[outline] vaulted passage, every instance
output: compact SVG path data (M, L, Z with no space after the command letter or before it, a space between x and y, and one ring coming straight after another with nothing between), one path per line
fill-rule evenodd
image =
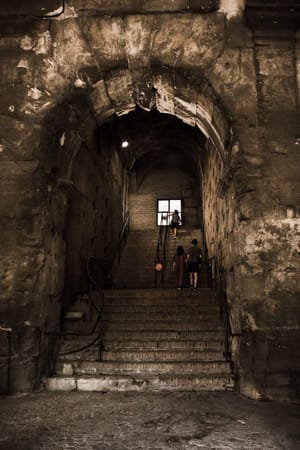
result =
M0 336L2 348L0 392L32 391L48 378L50 388L61 388L60 379L67 377L64 388L91 387L86 379L95 371L105 377L90 384L95 389L132 389L141 370L140 389L234 389L250 397L289 400L299 399L299 141L299 5L291 1L287 7L280 2L232 1L167 2L163 7L151 2L141 8L129 0L117 8L102 1L74 1L54 10L47 1L41 19L36 2L29 2L14 13L8 5L1 14L0 131L2 262L1 269ZM186 269L183 291L177 293L172 265L178 244L187 252L195 237L204 255L199 276L199 291L191 293ZM159 226L158 200L180 201L182 223L174 240L168 227ZM85 347L76 357L61 355ZM158 261L164 266L162 271L153 270ZM188 376L182 381L180 371Z

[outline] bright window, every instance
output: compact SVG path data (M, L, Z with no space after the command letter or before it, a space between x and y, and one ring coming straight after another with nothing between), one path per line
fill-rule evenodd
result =
M171 221L171 214L176 210L178 210L180 217L182 221L182 204L181 200L165 199L159 199L157 202L157 225L160 226L166 226L170 225Z

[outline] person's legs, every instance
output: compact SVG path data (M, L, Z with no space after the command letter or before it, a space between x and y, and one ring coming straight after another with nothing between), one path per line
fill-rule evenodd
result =
M198 277L198 273L196 272L195 271L193 275L194 275L193 279L194 277L194 281L193 288L196 289L197 287Z
M189 273L190 281L190 287L193 288L193 272L191 272Z

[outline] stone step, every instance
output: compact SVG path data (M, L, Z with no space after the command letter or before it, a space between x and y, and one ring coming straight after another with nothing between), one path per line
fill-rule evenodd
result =
M134 350L141 351L188 351L192 350L212 352L213 351L223 353L224 347L224 342L220 341L212 341L214 342L205 341L201 342L197 341L188 341L184 340L176 341L145 341L129 340L125 341L115 340L109 341L105 340L104 345L105 351L130 351ZM61 347L60 352L65 353L79 349L89 344L92 340L86 341L77 339L79 340L65 341ZM99 343L95 343L87 348L87 349L78 354L82 357L82 355L94 354L98 352Z
M185 322L190 320L195 321L197 320L202 321L204 320L213 323L218 321L218 317L216 313L213 313L209 311L199 312L195 312L188 310L184 310L180 313L176 312L170 312L166 310L164 314L161 312L151 312L146 310L144 311L135 312L119 311L121 312L113 311L109 311L105 310L102 316L102 321L121 321L125 322L130 321L154 321L159 322L164 321L175 322L180 321Z
M131 333L143 331L160 331L181 333L187 331L211 331L215 332L223 330L223 327L217 319L211 320L206 320L196 321L192 320L180 321L182 320L170 321L163 320L159 321L153 320L142 321L136 320L137 321L129 320L125 321L121 320L107 321L102 321L102 328L105 335L117 331L119 335L129 331ZM89 334L91 332L92 324L88 322L77 322L69 321L64 323L64 329L65 333Z
M160 272L170 275L174 276L173 271L172 273L173 256L171 257L167 257L166 259L153 257L144 258L143 261L139 258L135 258L131 260L128 260L128 264L134 265L134 267L137 266L133 271L129 272L127 267L120 267L118 270L118 279L120 274L126 273L129 277L137 276L141 277L141 274L150 275L155 275L155 263L159 261L164 263L163 268L164 269ZM201 267L198 275L206 275L206 267ZM188 276L188 266L186 266L185 272Z
M173 265L174 254L167 255L158 257L155 255L146 253L140 256L135 256L127 259L129 265L134 265L134 270L129 272L128 267L122 266L118 268L118 277L120 273L127 273L129 277L131 275L135 275L142 267L143 271L145 268L145 273L153 273L155 269L154 267L156 261L160 261L164 262L164 271L171 274L172 263ZM207 269L205 265L201 265L199 274L205 274ZM188 272L188 267L186 264L186 272ZM137 264L138 261L140 265Z
M178 314L180 315L187 314L190 310L192 314L201 314L205 313L210 314L219 315L219 308L217 304L211 301L207 302L193 302L188 300L170 302L166 305L163 301L154 303L152 302L142 304L134 300L134 302L128 301L128 303L105 301L103 306L105 314L111 314L109 313L120 314L124 313L131 314L164 314L167 312L170 314ZM67 312L72 312L77 313L84 312L88 312L93 309L92 305L79 303L75 302L69 307ZM101 311L101 305L97 303L97 309ZM96 314L96 309L94 309L94 310Z
M225 374L230 374L231 370L230 363L225 361L137 361L89 361L71 360L67 362L58 360L55 369L55 375L64 375L67 371L69 376L80 375L121 375L136 374L144 376L156 374L194 374Z
M191 349L187 347L173 350L155 349L118 349L108 350L105 343L105 350L102 351L101 356L102 361L152 361L219 361L224 358L223 349L219 347L217 350L205 349ZM99 350L98 346L94 345L83 351L73 353L64 355L64 360L98 361ZM73 351L77 348L73 346L63 346L61 353L66 353L70 351Z
M168 310L171 310L175 308L186 308L186 307L195 309L200 308L199 309L215 308L219 309L219 305L217 305L216 300L212 298L201 298L196 294L198 293L188 290L188 296L184 294L180 294L184 291L176 291L177 297L164 299L162 298L119 298L113 299L105 298L104 303L105 307L109 307L111 306L131 308L138 307L154 309L157 308ZM75 308L77 311L77 306Z
M173 289L175 292L176 286L176 281L174 277L164 276L162 279L160 276L156 278L151 276L147 277L144 273L140 278L138 277L129 277L125 275L119 278L117 282L114 283L114 287L122 289L129 289L134 288L138 289L151 288L155 289L157 287L163 287L167 289ZM200 277L198 280L198 288L200 288L207 285L207 280ZM190 287L189 280L187 278L182 287L186 292Z
M169 391L221 391L234 389L234 379L228 374L219 373L208 376L204 374L189 375L162 374L144 377L138 374L133 376L115 375L92 377L56 377L48 378L47 383L47 389L51 391L93 391L97 392L118 391L138 391L142 392Z
M149 320L144 322L136 321L128 321L127 322L119 321L111 321L103 322L104 326L104 332L115 329L122 330L158 330L181 331L197 330L199 331L218 330L222 330L223 328L217 320L213 321L201 320L203 321L183 321L179 320L175 322L176 321L164 321L162 320L158 322Z
M175 291L176 285L176 281L174 277L170 277L165 275L162 280L159 276L156 280L154 276L147 276L144 272L140 277L138 276L131 277L124 274L124 276L120 276L117 282L115 282L114 286L120 288L127 289L131 288L142 289L146 287L150 288L154 288L157 286L162 286L168 289L174 289ZM206 279L199 277L198 282L198 287L204 286L208 285ZM185 291L190 287L188 279L187 278L182 287Z
M119 330L112 329L105 331L104 336L105 342L114 342L120 341L124 342L129 341L135 341L142 344L148 342L146 341L162 342L166 341L177 342L189 340L196 343L199 342L199 344L206 343L223 342L224 336L224 329L216 330L201 331L197 330L178 331L170 330ZM79 341L88 343L92 341L94 337L88 336L75 336L66 334L66 340L77 342Z
M154 304L152 302L141 304L136 301L125 303L105 301L103 307L99 304L97 305L97 310L90 304L75 303L69 307L64 316L65 319L75 318L79 320L90 316L90 320L96 320L98 315L98 311L102 311L102 317L113 317L113 315L121 315L123 318L129 316L143 318L144 315L147 318L154 316L161 316L178 317L204 315L206 316L219 317L220 313L219 308L214 302L209 302L206 304L187 301L164 304L161 302Z
M163 304L157 305L147 305L133 304L128 305L115 303L117 304L113 304L105 305L105 313L109 314L112 313L117 314L121 314L125 313L129 315L136 314L162 314L169 313L176 314L181 316L188 313L192 314L199 314L199 313L211 315L219 315L219 309L217 305L211 304L206 305L200 304L192 304L187 308L187 304L174 304L171 308Z
M103 351L102 356L102 361L156 361L160 362L171 361L217 361L222 360L224 356L222 351L195 350L183 349L180 351L166 351L162 350L150 351L137 350L127 351L125 350Z
M176 292L172 289L157 288L153 288L137 289L133 288L128 290L120 289L106 289L102 291L103 295L106 297L114 297L112 298L121 297L131 297L129 298L138 297L147 298L152 296L156 298L159 297L167 298L176 296ZM215 296L213 291L209 288L202 288L197 291L199 295L211 297Z
M181 340L170 340L148 341L139 341L135 340L120 341L118 340L105 341L105 350L112 350L118 349L127 350L137 349L146 350L175 350L188 350L193 349L197 350L222 351L224 347L224 343L222 340L210 341Z
M99 324L103 330L103 347L99 353L99 342L91 344L99 331L99 326L92 336L75 336L70 333L90 332L94 324L87 319L96 318L96 311L91 312L86 296L79 295L69 310L86 312L86 320L65 322L66 340L62 343L56 363L55 376L48 380L48 389L109 390L203 390L217 390L232 389L234 384L230 362L226 361L224 354L224 327L219 318L219 311L214 292L205 288L195 291L188 289L180 291L163 288L135 289L106 289L101 293L91 292L94 301L98 306L103 305L103 317Z

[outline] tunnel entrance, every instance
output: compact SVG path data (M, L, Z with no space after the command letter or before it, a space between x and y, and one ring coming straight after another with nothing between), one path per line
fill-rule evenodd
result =
M157 199L181 199L185 230L201 230L201 235L197 236L199 242L205 243L201 227L206 213L210 212L207 222L215 223L214 210L206 201L207 194L217 202L216 186L223 172L225 151L228 133L224 116L219 114L218 103L210 90L207 98L213 107L210 113L186 100L197 88L182 78L182 84L185 94L180 94L180 74L176 79L177 84L176 97L165 96L174 78L167 73L153 74L154 87L150 94L156 96L156 103L149 108L137 100L132 107L131 100L114 101L113 107L108 111L104 99L99 99L102 82L96 82L92 90L69 93L63 101L50 111L42 125L41 158L33 179L35 195L43 195L43 202L39 203L42 210L35 223L42 217L44 221L40 231L43 235L43 264L37 276L43 281L43 288L47 294L41 296L45 335L50 336L59 327L62 312L72 305L73 298L88 291L91 284L87 274L87 262L94 260L106 264L104 280L118 265L120 235L130 215L130 231L140 233L141 241L157 227ZM148 267L153 287L154 257L150 258ZM187 247L193 236L187 234L185 246ZM118 78L121 73L113 71L109 76ZM219 120L212 119L217 110ZM169 284L174 282L170 273ZM171 102L177 103L173 110ZM156 239L150 247L155 248ZM140 282L145 286L143 277ZM128 145L121 144L126 140ZM138 89L142 88L143 80Z

